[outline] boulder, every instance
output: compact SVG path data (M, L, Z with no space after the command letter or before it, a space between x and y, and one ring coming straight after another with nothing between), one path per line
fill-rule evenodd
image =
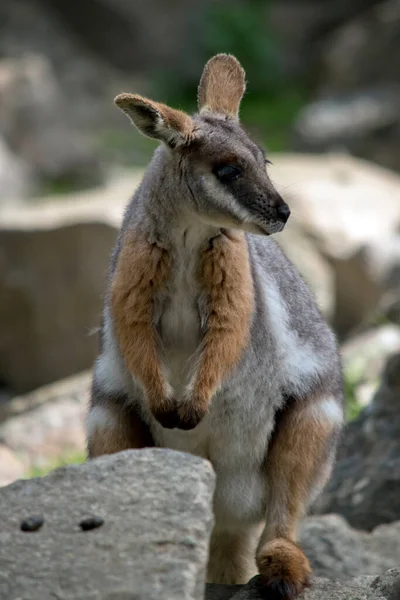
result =
M335 277L333 269L329 262L318 250L314 242L295 220L289 219L284 231L275 238L279 245L301 274L313 293L320 309L326 319L332 320L334 316L335 306ZM292 210L296 211L296 202L293 203L288 200Z
M127 125L126 120L113 104L113 98L122 91L134 90L144 95L150 95L158 82L157 94L174 93L177 84L198 83L204 59L204 37L211 0L199 3L194 0L179 0L167 11L162 0L152 0L146 3L121 0L93 0L78 12L68 1L60 0L2 0L0 4L0 57L21 58L31 53L42 56L49 62L65 100L61 119L71 127L77 126L96 142L96 151L107 159L114 139L116 147L122 138L126 146L134 147L141 142L131 143L131 134L125 135Z
M84 424L87 410L91 380L91 372L85 372L81 374L43 387L22 397L15 397L0 410L0 443L8 453L9 460L0 461L0 485L6 485L19 477L50 469L59 464L84 461L86 454L86 434ZM16 459L20 470L10 469L10 464L15 464Z
M399 85L389 84L382 84L351 92L338 93L314 101L305 106L298 114L293 131L293 148L303 152L325 152L344 151L358 157L366 159L388 168L400 171L400 163L397 152L400 141L400 121L397 108L400 101L400 82Z
M390 570L379 578L361 577L345 583L321 578L313 578L310 587L302 594L298 596L298 600L398 600L400 589L400 568ZM211 585L207 587L206 600L265 600L260 579L257 575L246 586L223 586Z
M399 22L399 5L397 1L386 0L381 2L363 2L357 7L352 4L345 18L334 27L311 39L311 45L314 49L314 80L316 87L313 100L300 112L294 127L294 148L301 151L344 151L392 169L400 171L400 119L397 107L400 101ZM320 5L321 12L325 3Z
M4 443L0 443L0 487L7 485L12 482L18 479L23 477L25 473L25 469L23 464L18 458L15 453L10 450ZM1 433L0 438L1 440Z
M2 240L0 253L0 381L14 393L19 394L90 368L98 348L98 336L91 334L99 326L102 310L102 297L111 249L115 241L123 210L140 177L132 174L100 189L68 195L64 198L54 197L35 205L5 206L0 211L0 233Z
M25 197L31 193L34 187L32 172L28 165L21 159L11 152L2 135L0 135L0 203Z
M214 486L214 474L210 464L199 458L168 450L148 449L128 451L100 458L79 466L64 467L43 478L16 482L0 490L0 512L2 519L0 553L0 598L23 598L27 600L46 600L52 598L118 600L134 598L140 600L199 600L203 598L209 539L213 522L211 505ZM21 531L21 522L30 517L43 519L43 525L36 531ZM85 530L81 522L90 519L95 523L104 522L97 528Z
M343 155L296 155L284 154L275 164L270 173L279 190L288 200L296 226L313 241L316 248L331 267L334 279L334 305L332 323L340 337L344 338L355 329L366 324L375 314L383 297L399 287L399 274L400 176L387 170L367 162ZM289 227L280 234L280 239L290 235Z
M25 59L31 55L42 58L48 66L50 62L51 79L56 78L56 86L64 97L62 119L66 126L76 128L85 133L103 125L106 129L118 122L118 116L112 105L112 99L121 88L121 77L127 83L131 77L131 73L119 77L109 66L108 61L100 58L91 48L86 46L82 39L78 40L74 32L61 15L59 18L54 8L39 0L33 3L29 0L3 0L0 4L0 56L9 59Z
M398 231L392 231L384 239L367 241L359 249L347 257L333 257L332 260L336 277L336 288L337 292L336 305L339 320L337 324L340 331L347 331L351 336L360 327L364 327L377 321L391 320L396 323L396 305L400 296L400 236ZM364 319L354 322L358 308ZM359 289L356 297L356 289Z
M66 106L70 101L61 91L49 60L42 55L30 55L19 58L12 58L0 60L0 132L15 154L29 166L39 183L47 186L78 187L88 187L99 183L102 179L100 164L94 152L81 132L63 117L66 112Z
M371 530L380 524L389 523L400 519L400 363L400 352L389 357L383 372L381 383L370 405L366 406L358 418L347 425L338 451L337 460L330 483L313 509L318 514L333 512L343 515L352 526L360 529Z
M299 542L310 561L314 575L318 577L348 581L357 576L377 576L394 567L400 566L400 520L392 523L378 526L369 533L352 528L341 515L333 514L318 516L311 516L304 519L299 529Z

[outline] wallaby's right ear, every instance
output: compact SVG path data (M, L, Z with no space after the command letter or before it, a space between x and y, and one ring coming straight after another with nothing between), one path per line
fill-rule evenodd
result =
M124 93L117 96L114 101L117 106L126 114L141 133L149 137L161 140L173 148L181 145L185 145L191 142L196 135L195 125L190 116L183 112L169 107L161 103L155 102L137 95Z
M226 54L217 54L208 61L205 66L201 77L198 89L198 106L200 113L209 112L222 114L231 119L238 120L240 104L246 88L245 77L245 73L239 62L234 56Z

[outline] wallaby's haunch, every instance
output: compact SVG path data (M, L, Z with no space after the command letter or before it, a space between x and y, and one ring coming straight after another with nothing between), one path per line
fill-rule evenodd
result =
M215 525L210 545L208 581L220 583L244 583L259 570L267 598L292 599L309 583L311 571L306 557L295 541L297 523L329 478L343 421L341 368L334 336L322 318L309 289L269 235L282 230L291 212L268 178L265 154L239 126L238 111L245 88L244 70L233 56L217 55L206 64L198 89L199 113L193 116L133 94L120 94L115 101L142 133L162 141L128 207L112 257L102 325L100 354L95 364L91 405L87 423L89 457L153 445L194 453L210 460L218 477L214 499Z

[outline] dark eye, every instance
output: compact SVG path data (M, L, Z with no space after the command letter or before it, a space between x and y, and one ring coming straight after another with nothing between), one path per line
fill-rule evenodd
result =
M220 181L224 183L230 182L236 179L241 176L241 171L238 167L231 165L219 165L213 169L213 172Z
M269 159L265 158L265 164L268 165L272 165L272 163Z

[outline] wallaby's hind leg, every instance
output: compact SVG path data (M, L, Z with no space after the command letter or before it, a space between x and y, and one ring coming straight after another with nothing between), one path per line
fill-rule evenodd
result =
M266 524L256 551L256 561L265 589L265 597L277 600L292 600L309 584L311 569L307 558L296 542L296 527L308 507L322 488L330 475L338 437L343 419L341 402L331 396L301 400L292 400L278 417L274 433L269 447L266 465L266 472L268 484Z
M93 458L102 455L115 453L123 450L155 446L149 429L134 408L126 405L124 395L98 395L92 391L91 407L86 421L88 458Z

